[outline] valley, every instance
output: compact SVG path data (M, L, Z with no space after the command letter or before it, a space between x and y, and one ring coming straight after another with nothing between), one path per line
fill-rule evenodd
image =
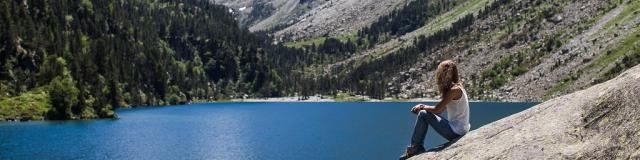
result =
M84 119L114 117L114 109L153 105L169 105L202 102L283 97L296 97L301 100L317 97L346 101L358 99L396 101L440 98L433 80L436 64L450 58L458 63L464 85L472 100L493 101L542 101L577 91L608 80L640 63L640 2L628 0L605 1L591 0L578 1L572 0L412 0L390 1L322 0L230 1L172 0L117 2L90 1L44 2L30 0L2 1L0 40L0 118L5 119Z

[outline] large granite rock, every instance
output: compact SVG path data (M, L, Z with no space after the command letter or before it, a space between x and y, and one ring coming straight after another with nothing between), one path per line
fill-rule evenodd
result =
M516 114L484 126L471 132L447 148L437 152L426 152L411 159L614 159L640 159L640 66L635 66L614 79L574 93L553 99Z

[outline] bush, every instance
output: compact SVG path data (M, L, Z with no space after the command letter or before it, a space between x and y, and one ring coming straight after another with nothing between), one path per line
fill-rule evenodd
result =
M508 79L508 77L504 75L499 75L493 80L492 80L490 84L492 88L496 89L502 86L507 83Z
M518 65L518 66L514 68L511 72L512 75L514 76L518 76L527 72L528 70L528 68L524 65Z
M57 77L53 79L50 83L50 87L49 96L52 107L52 109L49 113L49 119L72 119L73 117L72 107L78 104L78 100L79 90L75 87L75 82L68 73L65 69L65 74L61 77Z
M169 94L165 97L166 102L172 105L181 104L183 104L187 102L186 95L182 92L180 91L179 87L174 85L174 86L169 87Z
M82 112L80 116L80 118L84 119L88 119L97 118L97 114L96 114L94 109L91 107L84 107L82 110Z
M100 109L99 116L105 118L115 118L116 116L115 112L113 111L113 107L111 105L107 104L106 106Z
M482 77L485 78L492 78L498 75L498 74L495 70L491 69L488 69L482 72Z
M47 92L41 88L37 88L30 91L22 94L18 96L5 98L0 98L0 121L13 119L14 120L43 120L47 113L51 107L49 103L49 98Z

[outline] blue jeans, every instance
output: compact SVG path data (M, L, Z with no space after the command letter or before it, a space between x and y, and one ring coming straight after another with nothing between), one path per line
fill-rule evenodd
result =
M439 134L445 138L450 141L454 139L459 138L461 135L456 134L451 128L449 124L449 121L443 118L439 115L423 110L421 110L418 114L412 137L411 144L414 145L418 145L422 146L424 144L424 140L428 129L428 125L435 129Z

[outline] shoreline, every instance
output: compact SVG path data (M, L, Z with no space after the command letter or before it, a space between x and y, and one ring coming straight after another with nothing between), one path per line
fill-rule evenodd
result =
M134 106L122 107L125 108L145 108L156 107L179 106L202 103L252 103L256 102L273 103L312 103L316 102L321 103L338 103L342 102L363 103L391 103L395 102L404 103L436 103L440 100L436 99L424 98L400 99L386 98L382 100L375 99L371 99L367 97L363 96L355 96L358 98L340 99L336 99L324 97L318 96L309 96L309 98L303 100L298 97L281 97L259 98L246 98L244 99L240 98L221 100L215 101L201 100L197 100L181 104L173 105L162 105L140 106ZM58 121L43 118L41 119L24 119L16 117L6 118L8 117L0 117L0 122L17 122L40 121ZM512 101L508 100L500 101L478 100L469 100L469 102L488 102L511 103L543 103L544 101L533 102L531 101ZM97 119L110 119L108 118L94 118ZM77 120L90 120L88 119L74 119ZM117 116L113 118L117 118Z
M381 100L377 99L373 99L363 96L357 96L356 98L340 99L329 98L320 96L310 96L306 99L301 99L301 97L280 97L258 98L236 98L227 100L215 101L203 101L204 103L209 102L436 102L440 100L434 99L424 98L402 99L394 99L388 98Z
M192 103L204 103L227 102L424 102L431 103L440 101L439 99L425 98L400 99L386 98L382 100L376 99L372 99L364 97L356 99L349 99L345 100L329 98L317 96L311 96L307 99L302 100L297 97L281 97L259 98L237 98L225 100L213 101L196 101ZM505 100L498 101L492 100L469 100L469 102L491 102L514 103L541 103L545 101L527 101Z

